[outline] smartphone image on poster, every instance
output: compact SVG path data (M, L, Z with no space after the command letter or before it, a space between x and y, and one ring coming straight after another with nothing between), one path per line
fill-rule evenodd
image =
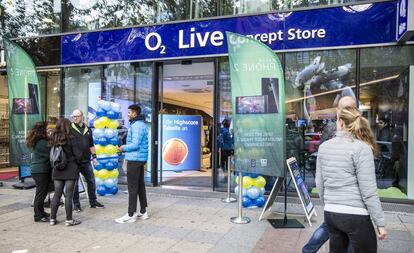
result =
M266 113L267 109L267 97L265 96L239 96L241 97L236 97L236 113L239 114L257 114Z
M33 114L33 104L32 99L28 98L14 98L13 101L13 105L12 112L15 114Z
M39 100L38 89L38 85L30 83L28 83L29 100L30 98L32 101L32 114L39 114Z
M278 79L276 78L263 78L261 79L262 89L262 94L263 96L267 96L267 109L266 113L277 113L280 111L279 98L279 88Z

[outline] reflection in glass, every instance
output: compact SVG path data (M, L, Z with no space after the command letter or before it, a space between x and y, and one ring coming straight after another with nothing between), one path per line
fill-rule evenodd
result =
M48 37L41 37L21 39L14 41L25 50L29 55L33 61L36 66L51 66L60 65L60 61L61 55L60 45L61 37L59 36L52 36Z
M376 137L379 153L375 160L375 164L378 188L380 188L380 196L396 198L407 198L408 140L409 125L408 124L408 91L409 87L408 80L408 66L414 64L414 46L407 46L403 47L383 47L377 48L361 49L361 72L360 95L360 109L369 121Z
M45 114L46 112L46 120L52 117L59 118L60 114L60 71L49 71L45 72L40 72L39 77L41 81L41 87L44 87L45 90L45 94L42 93L42 101L46 101L45 107L46 107Z

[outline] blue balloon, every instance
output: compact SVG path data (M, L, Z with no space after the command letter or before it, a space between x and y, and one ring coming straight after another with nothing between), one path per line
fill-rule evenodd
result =
M114 186L108 189L108 193L115 195L118 191L118 187L116 186Z
M254 186L253 186L247 189L247 196L252 199L253 199L253 200L258 198L261 194L261 193L260 189Z
M102 137L98 139L97 140L98 144L102 146L106 146L108 144L107 139L108 138Z
M264 195L266 190L265 189L264 187L260 189L261 193L261 197L262 196Z
M119 144L119 139L116 137L114 137L109 140L109 144L115 145L115 146Z
M95 170L99 171L100 170L104 168L103 164L100 162L97 163L99 164L94 165Z
M111 170L115 169L115 165L112 161L108 161L105 165L105 166L107 170Z
M234 192L236 195L237 197L239 193L239 186L237 185L234 190ZM243 189L242 196L247 196L247 191L244 187Z
M97 189L97 193L101 196L105 196L107 192L107 191L104 185L100 185L102 186L98 186Z
M256 207L261 207L265 204L266 200L264 197L260 197L258 198L253 200L253 205L258 206Z
M103 129L94 129L93 133L93 137L96 139L98 139L104 137L105 137L105 133Z
M109 178L105 180L104 183L105 187L108 189L113 188L111 187L115 186L115 184L114 179L110 178Z
M109 139L116 137L117 133L117 131L112 129L110 129L108 128L104 130L104 136Z
M250 173L250 177L253 178L257 178L259 175L260 174L254 173Z
M110 110L106 112L106 116L110 119L117 119L117 113L115 111L111 110Z
M248 207L252 204L252 200L251 199L247 197L243 197L242 200L242 206L244 207Z
M96 116L99 117L103 117L107 115L107 113L104 109L100 108L98 108L98 110L96 112Z

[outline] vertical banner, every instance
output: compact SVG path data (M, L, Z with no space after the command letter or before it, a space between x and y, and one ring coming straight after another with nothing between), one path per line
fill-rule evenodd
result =
M201 131L202 123L201 116L179 115L162 115L162 171L175 171L196 170L200 170L201 160Z
M285 165L285 145L284 141L285 131L285 98L283 69L277 56L269 47L258 41L238 34L227 32L227 39L231 79L231 84L235 145L235 166L236 170L249 172L272 176L283 176L283 169Z
M7 67L7 77L9 97L10 142L10 164L15 166L25 162L28 157L29 152L25 141L27 133L36 122L42 120L43 116L41 104L41 100L39 86L40 84L34 63L27 53L19 46L15 43L3 37Z

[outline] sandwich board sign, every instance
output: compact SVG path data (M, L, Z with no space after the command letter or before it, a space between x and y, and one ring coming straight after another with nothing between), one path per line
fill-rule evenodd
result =
M287 159L287 166L299 197L301 204L305 212L305 215L308 221L310 226L312 226L311 219L312 215L316 215L316 211L313 204L311 200L311 198L307 189L305 183L300 175L300 171L299 166L297 161L294 157Z

